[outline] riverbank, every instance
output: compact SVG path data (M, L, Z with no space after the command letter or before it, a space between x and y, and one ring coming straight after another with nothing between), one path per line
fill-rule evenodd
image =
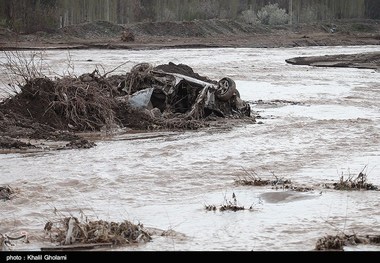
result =
M39 49L87 49L91 48L114 49L141 49L223 47L240 48L267 48L290 47L319 46L376 45L380 45L380 20L340 20L315 24L306 24L271 26L256 24L250 24L228 20L197 20L186 22L150 22L127 25L118 25L103 21L73 25L49 33L45 32L37 32L33 34L17 34L6 29L0 29L0 50Z

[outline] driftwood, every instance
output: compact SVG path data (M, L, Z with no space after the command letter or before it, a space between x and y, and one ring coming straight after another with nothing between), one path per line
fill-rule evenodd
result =
M41 251L64 251L83 250L90 250L99 248L104 247L112 247L113 245L113 243L95 243L91 244L83 244L69 245L59 246L49 247L45 247L41 248Z
M14 244L12 241L16 241L21 240L26 243L29 243L28 236L27 234L22 234L21 236L13 237L6 234L4 235L0 233L0 251L4 251L11 250L11 247L15 245Z
M60 222L56 228L52 222L47 222L44 229L46 234L49 236L51 241L59 244L60 247L57 248L61 250L66 247L82 249L88 249L95 246L122 245L145 242L149 242L151 240L151 236L145 229L142 224L135 225L128 221L125 221L121 223L109 222L101 220L97 221L80 222L76 217L67 217ZM52 250L57 249L53 247Z

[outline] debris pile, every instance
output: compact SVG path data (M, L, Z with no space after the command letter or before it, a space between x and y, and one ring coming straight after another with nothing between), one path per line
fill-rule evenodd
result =
M272 172L272 176L275 178L272 180L267 179L263 179L254 171L248 171L244 170L245 175L243 176L238 175L236 180L234 180L235 184L245 186L271 186L277 190L280 188L286 190L301 191L312 190L312 189L294 186L291 180L283 178L280 178L273 173Z
M234 192L232 195L232 202L231 200L227 200L227 198L226 197L223 204L219 206L219 211L223 212L226 211L231 211L235 212L245 210L247 209L243 206L238 205L237 197L236 196ZM208 211L214 211L218 210L216 205L205 205L205 209ZM252 205L249 209L250 210L254 209L253 208Z
M343 251L345 246L355 246L361 244L366 244L379 245L380 243L380 236L359 236L355 234L351 235L343 234L339 234L341 235L332 236L334 235L328 235L322 238L318 239L317 243L316 244L315 250L321 251L330 250L334 250Z
M0 186L0 200L7 201L7 200L11 200L12 196L16 193L15 192L10 186Z
M67 217L59 222L58 226L55 226L51 221L47 222L44 229L46 233L50 238L51 242L57 243L64 246L71 245L76 245L78 246L86 244L100 244L113 246L114 245L126 245L136 243L148 242L152 239L150 234L144 230L143 224L138 224L136 225L128 221L125 221L121 223L109 222L101 220L97 221L81 222L75 217Z
M369 184L367 180L367 176L362 170L356 178L352 176L348 176L346 180L343 175L340 177L340 181L332 184L333 189L338 190L366 190L379 191L378 187L370 183ZM326 185L326 188L330 188L330 186Z
M8 234L4 234L0 233L0 251L11 251L12 249L15 245L15 241L21 241L25 243L29 243L29 241L28 236L26 232L22 232L20 236L9 236Z
M105 130L109 131L121 128L129 128L137 130L188 129L197 129L209 126L211 121L217 118L249 119L255 121L251 114L250 105L242 100L233 80L229 78L222 78L219 82L211 80L196 73L187 65L171 63L154 67L147 63L140 63L133 67L131 71L123 75L106 76L110 73L101 75L98 70L76 77L69 76L53 79L42 77L28 79L19 93L0 102L0 135L15 138L25 138L59 140L68 139L75 145L81 138L75 134L79 132L91 132ZM0 147L4 148L14 145L10 142L0 142ZM84 144L86 149L90 144Z

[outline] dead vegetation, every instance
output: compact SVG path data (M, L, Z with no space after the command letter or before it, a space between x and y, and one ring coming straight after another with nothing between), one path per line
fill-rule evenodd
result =
M29 80L21 89L21 92L3 104L5 108L19 109L16 111L25 117L34 119L38 123L45 123L55 128L64 130L69 129L77 131L84 131L88 130L92 131L99 130L102 126L110 127L114 121L114 113L113 108L117 106L112 98L111 87L103 77L95 72L89 76L93 77L90 81L84 82L75 78L64 78L54 81L47 78L37 78Z
M15 245L15 241L21 241L25 243L29 243L29 241L27 233L23 232L20 236L12 236L5 234L0 233L0 251L10 251Z
M13 190L10 186L6 185L8 186L0 186L0 200L6 201L11 200L11 199L15 194L16 193L14 189Z
M144 228L143 224L134 224L128 221L125 221L121 223L109 222L101 220L95 221L89 221L81 222L75 217L67 217L62 219L57 223L47 222L44 228L46 235L52 243L56 243L60 246L70 246L71 250L76 247L81 248L89 247L85 245L108 246L118 246L142 243L151 241L151 235Z
M183 239L187 236L170 229L166 231L154 228L145 228L141 222L135 224L130 221L126 220L119 222L100 220L92 220L80 210L80 217L72 216L70 212L69 216L54 207L54 217L49 219L45 224L40 234L33 236L43 240L52 243L52 246L41 247L41 251L63 251L90 250L100 248L107 249L124 246L137 246L152 241L153 236L174 237ZM13 251L20 242L26 243L30 243L28 232L23 231L19 234L0 233L0 251Z
M366 190L379 191L378 187L368 182L368 178L366 173L364 172L367 168L367 166L365 166L363 170L356 176L349 173L346 178L343 174L341 176L339 182L334 183L331 185L325 184L325 187L329 189L334 188L332 189L344 191L355 190L359 191L362 190Z
M270 186L274 189L290 190L300 192L306 192L313 191L315 187L311 186L300 186L294 185L292 181L284 178L278 178L273 172L271 176L275 179L264 179L260 176L254 171L248 171L243 169L245 175L238 175L236 180L234 180L235 184L243 186ZM346 177L342 174L339 181L335 183L321 185L325 188L343 191L344 190L362 190L379 191L379 188L371 183L368 182L368 178L365 172L367 166L356 176L349 173Z
M332 235L328 235L317 240L316 247L315 245L315 250L321 251L332 250L343 251L345 246L354 246L362 244L365 245L380 245L380 237L379 235L375 236L365 235L367 236L359 236L355 234L351 235L348 235L343 233L334 236Z
M234 180L235 184L243 186L256 186L260 187L265 186L270 186L274 189L290 190L300 192L307 192L315 190L311 187L309 187L295 186L290 179L280 178L273 173L271 176L275 179L264 179L257 174L257 172L253 171L248 171L244 169L243 168L244 175L242 176L238 175L236 180Z
M236 180L235 178L235 183L239 185L248 186L277 186L281 185L283 186L292 184L290 180L286 180L283 178L278 178L273 172L272 175L274 179L275 180L263 179L254 171L248 171L244 169L243 170L245 175L240 177L240 174Z
M322 251L326 251L330 250L335 251L343 251L344 247L362 245L380 245L380 235L368 235L362 236L355 234L349 235L342 233L337 235L328 235L318 239L315 246L315 250ZM314 191L314 187L306 187L294 186L291 180L286 180L283 178L279 178L272 173L273 179L264 179L254 171L248 171L243 169L245 175L241 176L239 175L237 179L235 179L235 184L243 186L257 186L255 187L269 186L276 189L285 189L293 191L304 192ZM346 180L342 174L339 182L331 184L332 186L325 185L323 186L330 189L339 190L379 190L377 187L367 181L367 175L365 171L368 167L366 166L357 176L349 175ZM209 211L215 211L217 210L216 206L208 206L205 208ZM230 202L230 206L233 208L233 203ZM233 196L235 202L237 197ZM222 210L223 206L219 209Z
M235 212L245 210L253 210L253 206L249 206L251 207L248 209L247 209L243 206L239 205L235 193L232 194L232 199L227 199L225 196L224 201L225 202L218 207L215 205L205 205L205 209L208 211L216 211L218 210L222 212L227 211L231 211Z

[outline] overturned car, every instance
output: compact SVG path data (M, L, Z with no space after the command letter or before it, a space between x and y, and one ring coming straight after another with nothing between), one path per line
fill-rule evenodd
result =
M225 77L218 81L214 81L193 72L191 68L185 65L176 65L172 63L155 67L148 63L140 63L133 67L128 75L128 79L120 83L118 87L119 91L124 92L128 98L128 102L132 107L151 111L152 115L156 117L160 117L164 114L177 114L194 119L203 119L213 115L219 117L251 117L251 112L250 105L241 99L235 83L231 78Z

